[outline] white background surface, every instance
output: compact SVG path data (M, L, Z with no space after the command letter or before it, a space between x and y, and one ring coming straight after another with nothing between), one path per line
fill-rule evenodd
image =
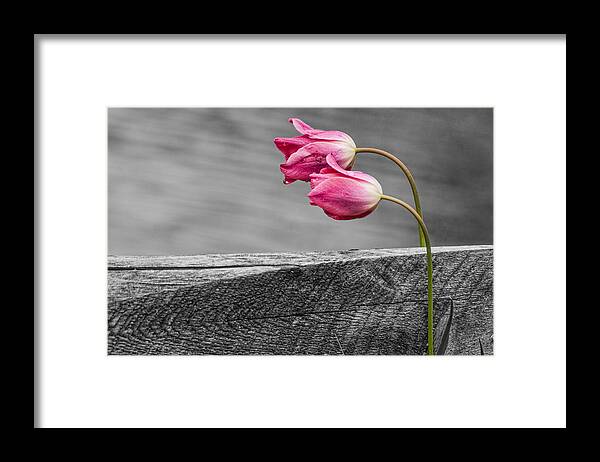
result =
M41 186L40 297L40 393L39 426L195 427L272 426L446 427L562 426L566 424L565 246L566 208L566 39L543 39L303 39L84 39L38 38ZM493 106L495 110L495 237L495 357L109 357L106 353L107 332L106 283L107 184L106 113L107 106L379 106L398 107Z

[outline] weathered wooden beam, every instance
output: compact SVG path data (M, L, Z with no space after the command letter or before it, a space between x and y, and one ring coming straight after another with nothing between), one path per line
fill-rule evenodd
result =
M113 355L278 354L315 355L424 354L426 349L427 298L425 249L410 248L301 253L208 255L155 257L143 256L109 256L108 261L108 353ZM436 328L436 347L447 355L493 353L493 246L434 247L434 324Z

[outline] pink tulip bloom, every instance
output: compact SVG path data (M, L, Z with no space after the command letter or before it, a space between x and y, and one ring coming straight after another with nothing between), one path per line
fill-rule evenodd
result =
M349 167L355 155L356 145L350 136L340 131L328 131L315 129L299 119L292 118L288 119L302 136L287 138L275 138L274 143L284 156L287 161L279 166L284 176L284 183L289 184L297 180L309 181L311 173L317 173L328 166L325 159L328 155L332 155L339 166L344 169Z
M377 206L383 193L382 187L376 179L369 175L361 172L344 170L336 161L334 156L330 154L325 158L328 166L317 173L310 174L310 184L311 190L308 195L310 204L321 207L328 216L337 220L346 220L364 217L372 212Z

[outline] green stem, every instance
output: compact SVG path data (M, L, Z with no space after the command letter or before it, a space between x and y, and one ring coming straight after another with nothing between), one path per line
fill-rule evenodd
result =
M417 189L416 183L412 174L403 162L395 156L383 150L375 148L356 148L354 152L359 153L361 152L378 154L385 157L397 164L404 173L407 178L412 190L416 210L420 217L423 217L419 196ZM421 247L425 247L425 237L420 225L419 227L419 242ZM353 166L354 161L353 159L352 164Z
M433 334L433 278L432 274L433 272L431 246L428 232L425 223L419 214L415 209L405 202L392 196L382 195L381 198L395 203L400 205L406 209L412 214L419 224L419 227L422 231L425 241L427 252L427 263L428 285L428 355L434 355Z

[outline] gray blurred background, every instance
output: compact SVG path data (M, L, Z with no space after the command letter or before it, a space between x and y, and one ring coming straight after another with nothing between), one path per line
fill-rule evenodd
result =
M298 135L286 119L297 116L315 128L348 132L359 147L377 147L391 152L404 161L414 174L420 194L424 217L434 246L451 245L493 244L493 110L489 108L443 109L325 108L109 108L108 113L108 252L114 255L174 255L216 253L323 250L419 246L415 220L399 206L383 201L374 213L362 219L338 221L328 218L319 208L309 205L306 195L310 191L307 183L297 182L285 187L278 167L284 158L273 144L273 137ZM390 160L371 154L359 154L354 169L367 172L379 179L385 193L412 202L411 190L401 171Z

